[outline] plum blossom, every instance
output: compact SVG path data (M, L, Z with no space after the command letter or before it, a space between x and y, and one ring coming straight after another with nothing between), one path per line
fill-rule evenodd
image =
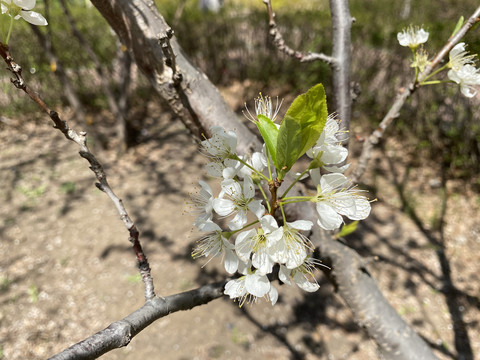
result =
M270 215L265 215L260 220L261 228L248 230L241 233L237 236L235 243L235 250L237 255L242 261L247 262L250 260L250 256L253 254L251 261L253 266L257 269L259 273L264 275L272 272L273 266L275 262L274 257L274 250L271 245L276 242L282 237L283 233L282 229L278 227L276 220Z
M207 220L211 220L213 215L213 193L210 185L205 182L200 180L199 183L202 188L198 193L190 195L191 201L189 204L193 206L191 212L198 215L193 224L202 231L201 227Z
M234 214L236 214L232 221L230 221L228 225L231 230L240 230L247 222L247 215L248 211L252 212L259 218L264 214L265 209L260 200L254 200L255 188L252 179L249 177L244 177L243 186L238 182L232 179L227 179L222 182L222 190L218 199L213 200L213 207L215 212L221 216L228 216Z
M397 34L397 38L401 46L410 47L411 49L415 49L421 44L425 43L428 39L429 33L422 28L415 26L415 27L411 25L405 29L401 32Z
M218 126L212 126L210 130L212 133L212 137L201 142L201 144L208 157L209 157L215 162L221 162L233 155L235 156L236 147L237 143L237 139L236 134L232 131L226 132L222 127Z
M31 10L36 6L36 0L1 0L1 13L6 14L10 16L16 20L22 18L26 21L34 25L41 26L45 26L49 24L44 17L40 14Z
M262 275L257 271L249 269L243 272L244 275L237 279L231 280L226 284L224 293L232 299L239 299L239 306L242 306L246 302L256 302L257 299L263 297L267 297L274 306L278 299L278 292L275 287L271 284L266 275Z
M446 65L454 71L459 71L463 66L468 64L473 65L474 63L474 59L477 55L470 55L466 49L466 44L463 42L457 44L450 50L449 57L449 63Z
M463 95L469 98L471 98L476 95L477 91L473 86L476 85L480 85L480 70L474 66L469 64L466 64L461 68L457 71L452 70L454 69L449 70L448 75L449 79L460 85L460 89Z
M239 261L237 256L233 251L234 245L230 243L224 235L224 233L220 227L212 221L208 220L203 223L201 227L202 231L210 232L209 234L197 241L197 246L192 252L192 257L195 259L203 256L206 257L212 256L212 258L224 254L224 263L225 269L228 273L232 274L236 272L238 267Z
M320 179L320 166L331 172L339 172L343 173L350 165L341 165L345 160L349 151L340 144L336 136L341 131L334 115L329 115L324 128L319 138L314 146L306 152L306 155L313 159L316 163L317 167L310 170L310 175L314 183L318 183Z
M469 55L467 51L465 43L459 43L451 50L449 56L450 60L447 66L451 68L448 72L448 78L454 82L460 85L460 89L463 95L470 98L476 95L477 91L474 87L474 85L480 85L480 70L475 67L474 59L476 55Z
M279 104L278 96L275 108L273 110L271 97L267 96L263 96L260 92L259 97L254 99L255 103L255 112L257 116L253 116L245 104L246 111L247 112L243 114L247 117L246 118L255 123L258 122L257 115L263 115L270 119L274 123L283 102L283 99Z
M294 269L290 269L282 265L280 266L279 273L279 278L282 282L290 285L290 276L298 287L308 292L314 292L318 290L319 286L313 274L315 264L319 264L319 261L313 258L307 257L304 262ZM313 278L313 281L308 280Z
M317 186L317 195L311 201L316 203L316 206L319 217L317 222L320 227L326 230L334 230L340 227L343 222L342 214L352 220L362 220L369 216L370 210L370 203L366 197L362 195L362 191L350 186L350 181L342 174L334 173L321 176L320 182Z
M299 232L300 230L307 231L311 229L313 225L312 222L305 220L298 220L292 223L287 222L282 228L282 236L278 239L273 239L275 240L271 245L270 251L272 254L271 256L275 262L285 265L289 270L295 268L301 265L307 256L307 249L313 248L313 246L308 238L307 238Z

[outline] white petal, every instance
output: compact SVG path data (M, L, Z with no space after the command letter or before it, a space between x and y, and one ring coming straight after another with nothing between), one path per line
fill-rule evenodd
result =
M340 227L343 221L342 217L334 210L327 204L323 203L317 203L317 211L319 215L317 222L320 227L326 230L334 230Z
M321 187L322 193L326 193L330 192L335 189L347 187L349 185L349 181L343 174L335 173L333 174L327 174L323 175L320 181L320 185Z
M285 266L290 269L293 269L298 267L303 264L307 256L307 254L304 246L301 246L301 244L297 244L296 248L292 248L288 250L287 257L287 261L285 262Z
M254 213L259 220L265 213L265 208L262 204L262 201L260 200L253 200L255 201L251 201L248 205L248 209Z
M278 273L279 279L279 280L286 284L291 285L290 279L289 279L291 271L291 270L282 265L280 265L279 274Z
M40 14L36 12L32 11L23 11L22 9L21 14L22 18L28 22L34 25L40 26L44 26L48 25L48 23L44 17Z
M265 275L271 273L273 268L274 263L272 261L267 253L264 248L263 248L253 254L252 261L252 265L256 267L257 269L257 273L260 275Z
M250 177L246 177L244 178L243 189L243 193L246 198L253 198L255 195L255 189L253 181Z
M235 249L238 256L242 261L247 262L249 259L254 246L255 242L254 236L256 235L256 229L246 231L242 232L237 236L235 243Z
M266 295L270 290L270 283L266 275L259 275L256 273L252 274L246 275L245 283L245 287L247 292L257 297L262 297Z
M273 307L277 301L278 299L278 292L276 288L272 285L270 286L270 290L268 294L271 302Z
M241 278L233 280L230 280L225 286L224 294L229 295L231 299L237 298L242 296L245 295L246 291L244 282L245 281Z
M346 215L352 220L361 220L365 219L369 216L371 208L370 202L365 198L361 197L355 199L355 212L354 214Z
M235 209L235 205L231 200L225 199L214 199L213 204L213 208L218 215L223 216L227 216L233 213Z
M287 221L287 225L295 229L299 230L308 231L312 229L313 224L311 221L305 220L298 220L291 223L288 223Z
M239 260L237 256L233 251L229 249L225 249L225 254L224 265L225 269L229 274L233 274L237 271L239 262Z
M309 282L306 277L303 273L297 271L293 277L294 282L302 289L305 291L310 292L314 292L318 290L320 286L317 283Z
M247 222L247 216L245 211L239 211L235 216L228 224L229 228L232 230L238 230L242 228Z
M25 10L30 10L34 8L36 4L36 0L14 0L14 4L20 7Z
M255 152L252 156L252 164L253 168L259 172L262 172L263 170L267 165L266 159L263 153Z
M322 147L324 152L323 152L321 160L326 164L337 164L343 162L346 158L348 154L348 150L342 146L338 145L328 145L330 146L326 146Z
M265 233L269 233L275 230L276 229L278 229L278 226L277 222L274 217L268 214L268 215L263 216L260 220L260 223Z
M222 163L210 162L205 167L207 174L213 177L220 178L222 177L222 174L223 170L225 167Z

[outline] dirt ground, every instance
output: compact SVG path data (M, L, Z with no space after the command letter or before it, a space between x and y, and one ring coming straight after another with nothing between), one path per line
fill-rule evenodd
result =
M143 288L124 226L109 199L94 186L94 177L85 160L79 157L77 147L50 126L49 120L39 114L39 119L1 119L0 127L0 359L45 359L129 314L143 304ZM442 189L437 186L437 168L416 167L405 173L408 162L398 144L388 140L383 150L377 150L374 165L363 180L378 200L372 204L372 214L346 242L365 256L379 256L369 269L387 299L415 330L431 344L440 359L473 359L480 354L480 306L479 259L480 249L479 196L468 191L460 184L447 183L448 200L443 220L443 237L434 229L442 215ZM376 346L355 323L352 314L319 271L320 291L311 295L289 286L279 287L280 301L273 307L265 301L241 309L229 299L220 299L186 312L176 313L159 320L135 337L127 347L105 354L103 359L317 359L373 359L378 357ZM224 278L225 274L215 261L202 268L204 260L191 260L190 252L199 234L192 229L193 217L185 212L185 201L201 179L204 160L182 125L152 103L150 127L143 132L144 142L117 160L114 151L102 149L98 136L85 124L70 124L78 130L91 131L90 146L106 168L112 188L124 200L127 210L141 232L141 240L151 265L157 294L164 296L184 291ZM406 199L419 217L407 216L404 202L392 182L405 181Z

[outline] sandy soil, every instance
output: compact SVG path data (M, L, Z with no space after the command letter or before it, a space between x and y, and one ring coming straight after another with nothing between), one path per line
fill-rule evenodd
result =
M94 186L94 178L85 161L78 156L76 145L65 140L59 132L52 129L46 118L0 121L0 305L0 359L44 359L79 341L140 307L143 302L143 288L135 267L135 260L125 229L109 199ZM385 295L398 312L433 346L440 359L458 359L453 330L466 329L472 354L480 354L479 274L480 234L478 195L466 192L461 184L448 184L448 198L442 240L434 229L440 215L442 190L429 180L436 175L435 168L409 168L401 146L390 140L383 151L378 150L375 165L365 177L365 183L379 200L373 204L372 214L346 242L365 256L379 256L379 261L372 263L369 269ZM377 357L376 346L355 323L349 310L319 272L317 277L322 289L312 295L291 287L280 286L280 302L273 307L265 301L241 309L228 299L221 299L186 312L173 314L158 321L134 338L130 345L101 357L107 359L369 359ZM150 261L157 294L164 296L194 288L225 277L222 270L215 261L202 268L204 261L191 259L190 253L198 234L191 228L192 217L185 213L185 200L201 176L204 160L180 123L153 106L146 141L117 160L113 151L103 150L96 136L91 137L91 146L106 168L112 188L124 201L128 211L141 231L141 240ZM395 187L391 185L393 179L404 182L407 199L418 215L421 228L403 211L405 207ZM447 260L454 289L445 281L441 263L442 252ZM75 128L90 130L84 123ZM392 174L391 163L398 173Z

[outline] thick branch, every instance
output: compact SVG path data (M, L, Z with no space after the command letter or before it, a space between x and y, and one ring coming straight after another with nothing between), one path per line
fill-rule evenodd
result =
M50 358L50 360L71 360L94 359L112 350L128 345L132 338L152 323L157 320L172 313L183 310L188 310L207 303L222 296L225 282L207 285L197 289L165 297L166 298L155 297L147 301L142 307L121 320L115 322L111 324L106 328Z
M170 38L169 42L175 56L176 65L182 74L182 92L179 92L175 86L172 69L166 65L166 59L158 42L159 37L167 36L167 31L170 27L158 12L152 0L92 0L93 4L105 18L119 37L120 41L125 45L134 58L139 68L147 77L159 95L169 103L172 109L186 125L192 133L201 139L203 130L198 128L199 123L207 130L214 125L220 125L229 130L235 130L240 138L238 151L248 153L254 148L259 148L259 142L247 129L232 110L227 105L215 86L209 81L205 74L196 69L185 56L175 37ZM192 111L198 119L198 123L192 116Z
M407 87L400 89L395 101L377 128L368 138L364 143L363 148L356 167L351 178L353 182L358 182L366 170L368 163L371 158L373 149L383 136L386 130L397 117L399 117L400 111L406 101L418 88L418 84L433 72L433 71L449 53L452 48L457 44L476 23L480 21L480 5L462 27L454 36L450 38L447 42L421 74L420 73L416 83L410 83Z

